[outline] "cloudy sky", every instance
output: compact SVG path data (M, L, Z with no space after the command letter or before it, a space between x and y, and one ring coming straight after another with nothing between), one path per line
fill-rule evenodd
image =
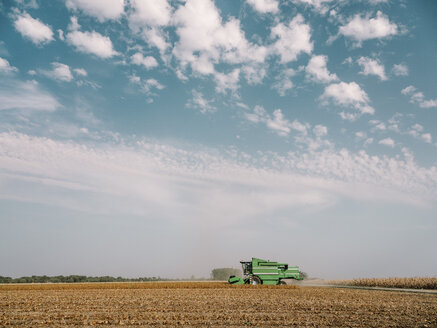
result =
M180 277L207 276L213 267L239 267L239 260L261 257L297 264L312 276L331 278L436 275L437 219L437 3L432 0L238 0L56 0L8 0L0 2L0 275L67 274Z

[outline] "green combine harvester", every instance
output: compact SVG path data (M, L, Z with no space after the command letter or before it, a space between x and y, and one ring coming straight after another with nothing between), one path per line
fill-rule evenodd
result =
M252 258L252 261L247 262L242 260L241 262L243 270L244 278L234 276L230 276L228 280L229 284L251 284L256 285L260 284L269 285L284 285L287 283L281 279L292 279L301 280L298 267L289 267L289 264L274 262L256 258Z

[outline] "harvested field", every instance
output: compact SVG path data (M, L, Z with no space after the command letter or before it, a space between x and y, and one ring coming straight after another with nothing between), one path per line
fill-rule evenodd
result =
M437 289L437 277L415 277L411 278L363 278L350 280L336 281L332 281L331 283L339 285L343 285L365 287L375 287L398 288L421 289Z
M123 326L152 326L238 327L242 326L261 327L430 327L437 327L437 297L430 295L411 294L394 292L359 290L345 290L334 288L300 287L288 286L232 286L225 283L118 283L7 285L0 285L0 327L61 327L84 326L114 327Z

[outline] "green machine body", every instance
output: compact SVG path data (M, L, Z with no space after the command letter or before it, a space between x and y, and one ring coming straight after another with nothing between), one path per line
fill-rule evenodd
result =
M282 263L255 258L252 258L252 261L241 261L244 278L234 276L230 276L228 280L229 284L251 284L255 285L259 284L270 285L274 285L287 284L282 279L292 279L301 280L299 273L299 268L296 266L290 266L286 263Z

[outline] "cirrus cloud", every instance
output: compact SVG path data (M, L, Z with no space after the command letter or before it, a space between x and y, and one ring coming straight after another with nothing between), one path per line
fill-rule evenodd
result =
M115 213L139 215L157 215L163 220L174 219L189 221L195 219L208 220L208 224L225 225L252 218L260 214L271 215L278 211L292 212L311 206L318 211L334 205L343 199L377 203L392 203L407 204L421 208L432 207L437 198L437 176L435 167L423 168L417 165L408 153L405 159L371 156L364 151L353 153L346 150L333 150L290 152L283 156L275 153L261 154L257 158L246 155L242 161L237 154L203 150L186 150L169 145L152 143L145 140L136 140L133 145L118 143L110 145L90 145L31 136L13 132L0 134L0 197L53 205L93 213Z
M6 80L0 81L0 110L12 110L16 109L20 110L41 111L53 111L61 106L53 95L45 90L35 81L26 81L24 82L13 79L11 80Z

